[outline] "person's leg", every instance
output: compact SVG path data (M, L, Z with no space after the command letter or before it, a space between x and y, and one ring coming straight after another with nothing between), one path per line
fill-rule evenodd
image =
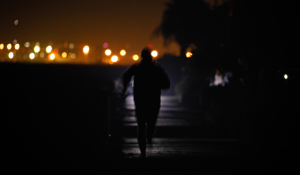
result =
M152 108L151 109L148 114L150 115L147 115L147 126L146 130L147 136L147 140L148 144L152 144L152 139L155 132L155 127L158 116L159 111L160 107L158 106L156 106Z
M140 149L142 158L145 158L146 156L146 133L145 135L146 123L145 116L143 114L143 110L139 108L136 107L136 116L138 128L137 133L138 144Z

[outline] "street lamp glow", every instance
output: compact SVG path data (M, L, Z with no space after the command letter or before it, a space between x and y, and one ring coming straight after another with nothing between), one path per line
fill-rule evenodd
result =
M46 51L48 53L50 53L52 50L52 46L47 46Z
M123 48L120 52L121 57L122 56L125 56L126 54L126 52Z
M19 50L20 46L21 45L17 43L15 46L15 50Z
M134 56L133 54L133 60L137 61L139 58L139 56L135 54Z
M40 48L37 44L34 48L34 52L37 53L40 51Z
M29 57L30 59L34 59L35 58L35 54L34 53L30 53Z
M157 57L158 53L156 50L153 50L151 53L151 54L154 58Z
M8 56L11 60L14 56L13 52L10 52L8 55Z
M55 54L53 52L50 56L50 59L53 60L55 59Z
M7 46L7 48L9 51L12 47L13 46L9 43Z
M191 52L187 52L186 55L187 58L190 58L193 54Z
M83 49L83 52L86 54L90 53L89 52L89 46L85 46Z
M0 45L0 46L1 51L4 47L4 44L2 42Z
M105 55L110 56L111 54L112 53L110 49L106 49L105 51Z
M70 43L69 46L70 49L73 49L74 48L74 44L72 43Z
M67 57L67 53L65 52L63 52L62 55L63 58L66 58Z
M111 61L113 62L117 62L118 61L118 57L115 55L111 57Z
M41 52L40 55L41 59L42 58L45 56L44 52Z
M284 76L285 79L288 79L288 75L286 73Z

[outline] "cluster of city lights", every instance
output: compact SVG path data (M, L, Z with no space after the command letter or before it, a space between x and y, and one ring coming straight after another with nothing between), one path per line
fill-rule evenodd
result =
M2 50L6 48L9 52L7 56L8 56L9 59L14 59L12 58L16 57L17 51L21 50L24 54L25 50L29 53L24 55L24 58L28 57L31 61L38 57L42 58L46 57L50 60L54 60L58 57L63 58L72 58L72 59L76 58L76 54L74 53L68 53L64 51L60 54L58 52L58 48L53 49L52 45L54 44L51 41L49 44L46 48L41 48L39 42L34 43L34 44L29 42L25 42L23 47L21 49L21 45L16 41L18 40L14 40L13 43L8 43L6 46L2 43L0 43L0 50ZM108 43L104 43L103 45L104 51L104 56L102 60L105 63L113 64L119 61L119 57L123 57L127 55L127 51L124 49L122 49L116 53L115 53L110 49L108 47ZM85 44L85 46L82 45L78 47L82 49L82 53L87 57L91 51L89 46ZM72 50L74 48L74 44L72 43L68 44L66 41L63 45L64 48L68 48ZM152 50L151 54L154 59L158 56L158 52L156 50ZM134 54L131 58L135 61L139 60L139 56L138 54ZM150 43L147 47L151 48L154 46Z

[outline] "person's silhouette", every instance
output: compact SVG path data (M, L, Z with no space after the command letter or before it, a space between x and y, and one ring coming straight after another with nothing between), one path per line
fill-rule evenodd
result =
M132 76L134 76L134 82L133 87L135 106L135 110L138 127L138 142L141 153L142 158L146 158L146 137L148 144L152 144L152 138L154 134L155 130L155 126L157 119L160 107L160 103L161 89L166 89L170 87L170 81L168 76L164 68L160 64L153 60L151 54L151 50L147 48L142 50L141 55L142 59L140 63L134 64L124 73L123 78L123 94L125 94L128 85L130 81Z

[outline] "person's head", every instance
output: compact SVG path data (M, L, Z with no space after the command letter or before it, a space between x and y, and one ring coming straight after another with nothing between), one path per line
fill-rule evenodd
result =
M144 63L148 63L152 62L151 50L148 48L144 48L141 53L142 60L140 60Z

